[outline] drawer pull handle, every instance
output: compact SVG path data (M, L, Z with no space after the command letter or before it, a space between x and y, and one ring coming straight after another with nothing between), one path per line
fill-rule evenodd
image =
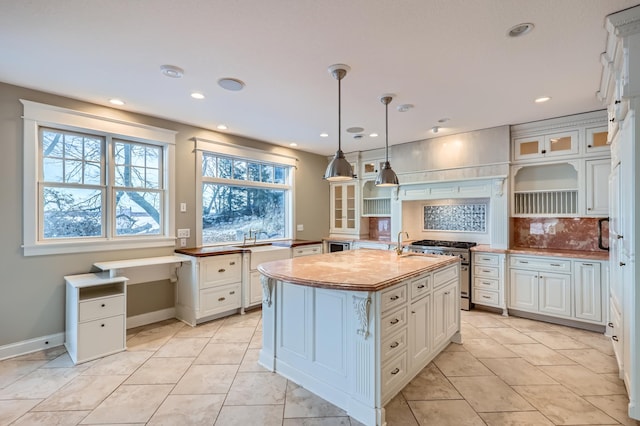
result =
M107 306L103 303L101 305L101 307L105 308L103 307Z
M486 295L481 296L486 299L491 299L491 297Z
M235 294L235 291L230 291L229 295L230 294L231 295Z
M549 264L554 267L558 267L562 266L560 264L552 263L553 264Z
M393 295L395 296L391 296L390 299L392 301L398 300L399 298L399 296L397 295Z
M448 291L443 294L445 295L449 295L450 293L450 291Z
M227 270L223 268L222 268L218 270L219 273L223 273Z
M620 266L624 266L627 264L623 262L620 262L619 264Z
M482 272L487 273L491 273L492 271L491 270L487 270L483 269Z
M593 264L591 263L583 263L583 266L593 266Z
M390 347L391 348L395 348L399 346L399 342L395 341L393 341L395 342L391 344Z
M613 337L612 335L612 340L616 341L617 342L619 341L618 337L615 335Z
M217 300L221 302L225 300L227 299L225 297L221 297Z
M489 286L491 285L491 282L486 281L482 281L482 284Z
M609 326L607 327L614 328L614 324L611 322L610 321L607 325Z
M527 261L523 261L521 260L517 262L524 264L528 264L530 262Z
M390 324L394 325L398 323L399 321L399 319L398 318L394 318L394 319L390 321Z
M231 261L229 264L232 266L235 265L235 261Z
M617 239L623 239L623 235L617 235Z
M489 261L492 259L488 258L482 258L483 261Z
M425 288L425 285L423 284L421 284L416 287L419 289Z
M391 370L391 374L394 375L398 374L401 371L397 368L395 368L392 372Z
M102 322L101 327L105 327L105 324L103 323Z

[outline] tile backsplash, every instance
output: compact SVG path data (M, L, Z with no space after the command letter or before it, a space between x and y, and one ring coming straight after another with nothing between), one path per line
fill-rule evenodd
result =
M599 218L546 218L511 218L511 247L536 248L559 249L589 251L604 251L598 248L598 226ZM608 246L608 222L603 222L602 236L604 247Z

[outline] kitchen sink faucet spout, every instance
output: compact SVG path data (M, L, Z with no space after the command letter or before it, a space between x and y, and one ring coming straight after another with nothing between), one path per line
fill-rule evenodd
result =
M401 241L402 234L405 234L408 239L409 237L409 236L408 232L404 231L400 231L398 234L397 238L397 242L396 251L397 255L401 255L403 252L402 239Z

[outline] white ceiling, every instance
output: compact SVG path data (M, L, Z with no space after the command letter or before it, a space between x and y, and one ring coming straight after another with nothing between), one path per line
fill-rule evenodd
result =
M127 101L122 108L213 129L224 122L232 133L287 146L294 141L301 150L329 155L337 148L337 82L327 71L329 64L346 63L352 68L342 82L342 147L345 152L384 147L384 107L378 97L387 92L398 94L389 107L390 145L434 137L430 130L442 118L451 118L436 136L602 109L595 96L601 77L600 55L606 46L605 15L639 4L637 0L207 0L0 0L0 81L106 105L113 96ZM235 77L247 83L243 92L229 92L216 85L218 78ZM522 38L507 38L507 29L523 22L533 22L536 29ZM173 64L186 70L182 79L171 79L160 74L162 64ZM359 140L344 131L351 126L364 127L366 136ZM534 104L533 99L546 94L553 99L545 104ZM408 102L416 107L401 114L395 107ZM204 92L206 100L194 100L189 96L192 91ZM367 135L372 132L381 134L375 139ZM330 137L319 137L325 131Z

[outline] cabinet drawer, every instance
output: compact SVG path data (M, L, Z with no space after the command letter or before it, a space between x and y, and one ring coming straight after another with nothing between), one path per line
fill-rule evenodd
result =
M497 279L493 279L485 278L474 276L473 285L474 289L494 291L500 291L500 281Z
M241 300L241 283L237 283L220 287L210 288L200 291L200 310L202 315L209 315L234 309L239 308Z
M499 296L497 292L488 291L477 289L475 289L474 292L473 302L477 304L487 305L494 306L499 306Z
M449 282L454 279L458 279L458 264L453 264L455 265L450 266L445 269L440 270L433 273L433 288L435 289Z
M84 300L79 303L79 322L89 321L95 319L111 317L120 314L124 315L125 311L124 294L120 295L95 299Z
M474 275L477 276L487 277L494 278L499 278L500 276L500 271L498 267L485 266L481 265L475 265L474 268Z
M381 373L381 388L383 397L383 401L385 397L398 383L403 381L407 373L407 354L406 351L382 366Z
M511 256L510 259L510 266L520 268L559 272L571 272L571 261L567 260L529 257Z
M381 312L383 313L394 308L403 304L407 301L407 287L406 283L386 290L381 293Z
M430 291L431 287L431 275L427 275L414 280L410 283L411 300L415 299Z
M298 257L312 255L317 254L321 254L322 252L322 246L320 245L308 245L310 246L295 247L293 250L293 257Z
M407 346L407 329L405 328L391 337L383 341L381 345L381 357L382 363L386 363L389 360L394 357L398 354L406 350Z
M388 315L381 319L381 338L384 340L404 327L407 323L407 307L404 307Z
M200 266L200 280L199 287L202 289L217 285L241 281L242 262L240 253L235 255L213 256L201 261Z
M125 349L125 341L124 314L106 318L84 322L78 325L78 335L77 360L80 362L117 352Z
M474 261L476 265L480 265L497 266L499 265L499 255L495 254L479 253L474 253Z

